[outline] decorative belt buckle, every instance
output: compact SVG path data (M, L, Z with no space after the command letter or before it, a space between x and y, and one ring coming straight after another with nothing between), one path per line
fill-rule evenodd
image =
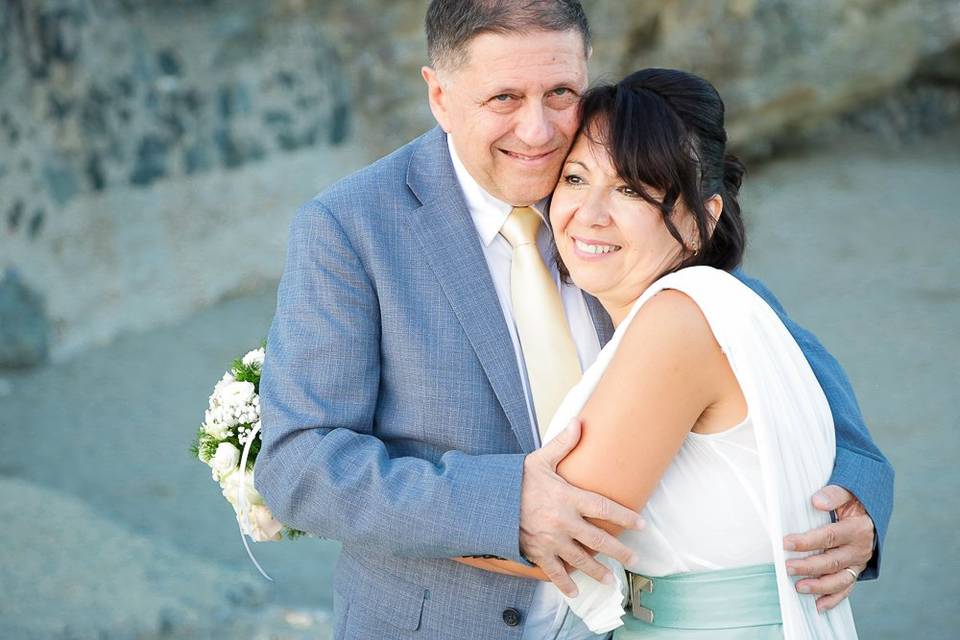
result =
M654 582L651 578L637 574L627 572L630 595L631 612L633 616L651 625L654 619L654 611L641 605L641 596L642 592L653 593Z

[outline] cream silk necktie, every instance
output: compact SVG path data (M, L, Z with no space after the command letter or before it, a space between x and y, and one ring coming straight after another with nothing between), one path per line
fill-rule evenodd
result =
M499 231L513 247L511 270L511 298L513 313L525 362L541 439L549 428L551 419L568 391L579 381L581 374L579 360L556 284L543 260L536 243L537 232L542 222L540 215L531 207L515 207Z

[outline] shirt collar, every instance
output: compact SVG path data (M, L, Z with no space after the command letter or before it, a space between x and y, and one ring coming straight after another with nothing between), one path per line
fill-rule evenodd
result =
M514 206L496 198L487 192L473 177L467 170L458 156L451 137L447 135L448 146L455 173L464 195L467 206L484 246L489 246L495 239ZM548 227L545 214L549 198L545 198L531 205L545 221L544 227Z

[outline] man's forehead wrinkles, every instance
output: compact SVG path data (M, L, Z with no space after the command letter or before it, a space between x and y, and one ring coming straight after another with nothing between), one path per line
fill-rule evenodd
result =
M562 53L554 54L548 58L544 56L542 52L532 52L528 53L513 51L497 51L495 52L473 52L466 63L460 67L464 69L472 69L476 71L485 71L493 68L503 72L520 72L527 69L555 68L559 72L575 74L574 68L586 67L586 61L576 56Z
M572 60L553 60L549 61L525 59L507 58L499 64L492 62L482 65L477 65L477 71L489 73L506 75L513 74L517 75L538 74L551 74L557 76L577 77L580 73L581 65Z
M519 74L487 74L470 85L476 90L482 93L490 93L497 95L502 93L517 94L539 94L563 87L577 89L583 84L584 78L581 74L565 72L556 74L529 74L535 77L526 76Z

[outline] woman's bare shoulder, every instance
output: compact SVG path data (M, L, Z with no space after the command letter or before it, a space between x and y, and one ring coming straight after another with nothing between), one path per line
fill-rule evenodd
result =
M654 348L658 352L668 352L677 366L690 359L691 365L703 364L701 357L720 352L720 347L701 308L691 296L678 289L666 288L656 293L644 303L627 329L620 349L627 353Z

